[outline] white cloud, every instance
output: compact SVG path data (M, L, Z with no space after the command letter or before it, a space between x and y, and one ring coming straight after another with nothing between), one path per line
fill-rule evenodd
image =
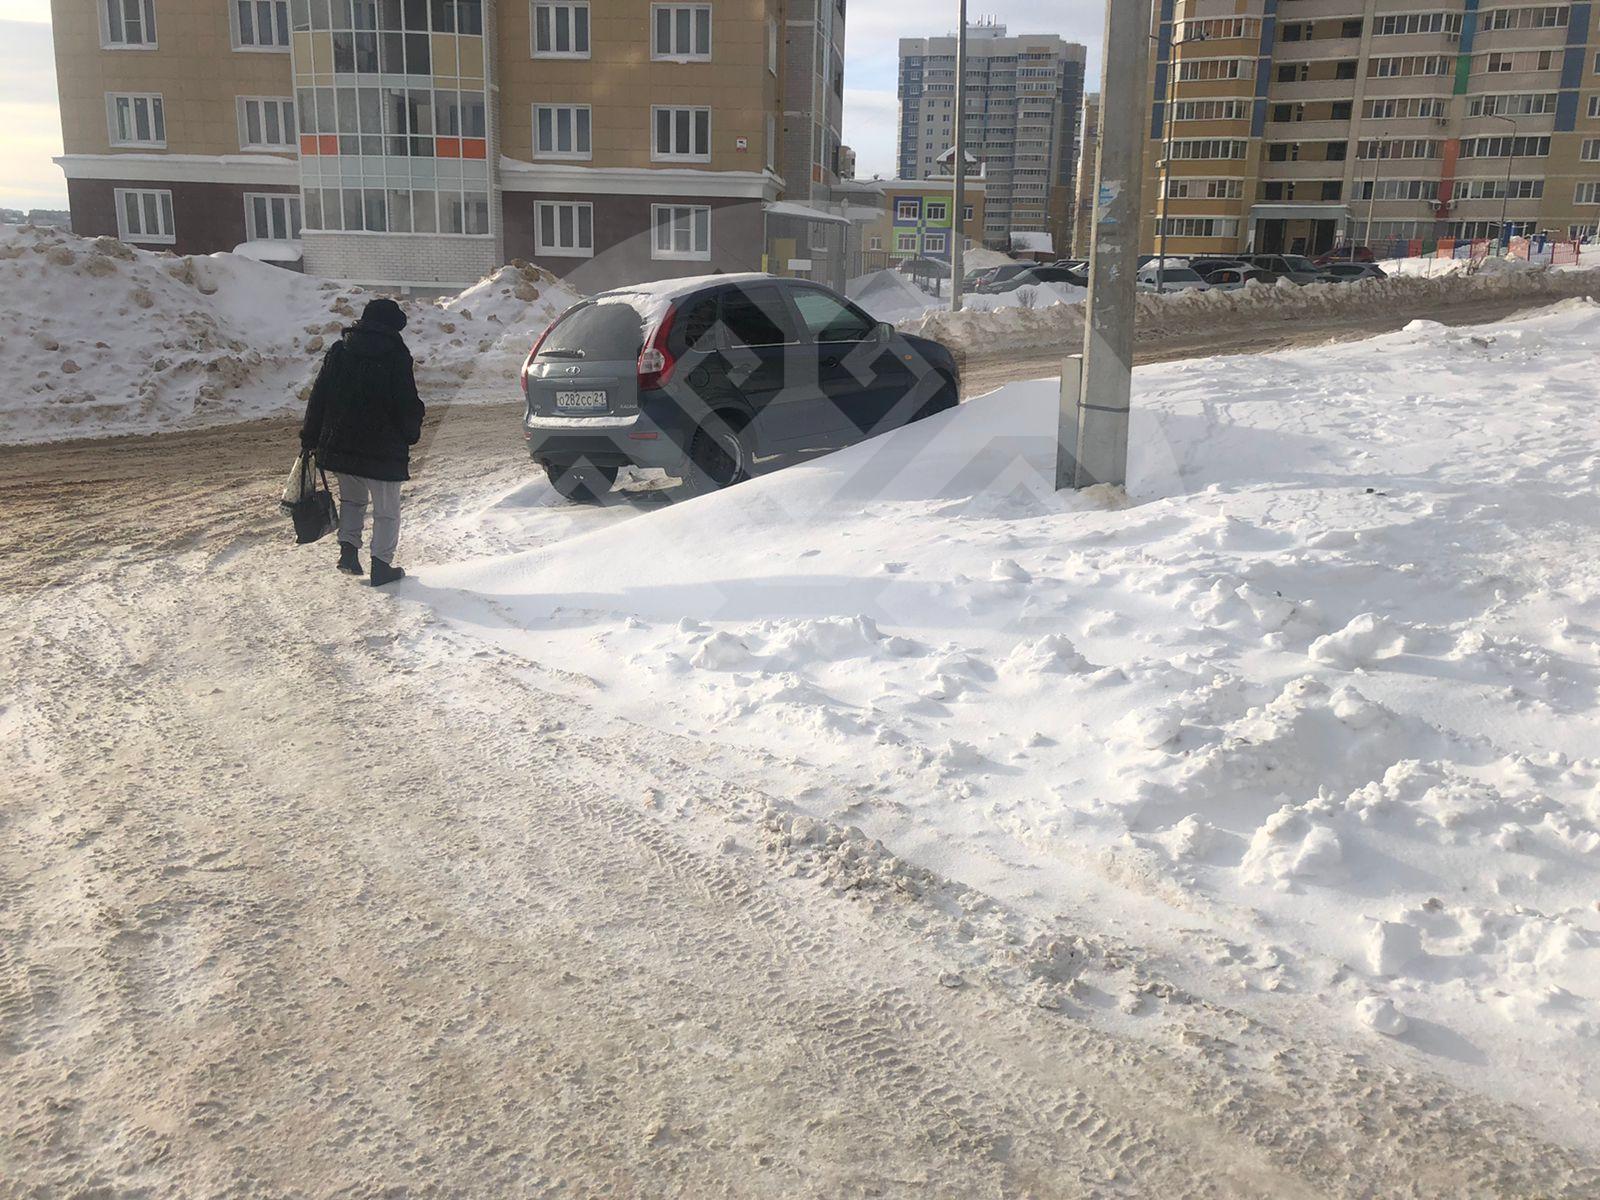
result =
M53 48L49 24L40 21L0 20L0 128L6 132L0 139L0 206L23 208L65 208L66 190L63 176L51 159L61 152L61 130L56 95Z

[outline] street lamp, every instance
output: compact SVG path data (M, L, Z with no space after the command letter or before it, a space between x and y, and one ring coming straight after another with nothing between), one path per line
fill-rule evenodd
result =
M1372 190L1369 198L1365 234L1363 242L1370 249L1372 242L1371 235L1375 202L1381 177L1381 165L1384 158L1384 151L1389 135L1385 133L1379 136L1374 145L1374 166L1372 182Z
M1160 192L1156 235L1157 245L1157 287L1159 292L1165 281L1165 246L1170 196L1171 162L1171 148L1173 139L1178 71L1176 48L1179 42L1175 25L1169 50L1166 100L1163 125L1163 142L1162 155L1159 165L1159 180ZM1203 30L1197 31L1193 39L1183 38L1185 45L1189 41L1202 42L1208 39ZM1150 40L1157 42L1159 54L1159 36L1150 34Z
M1513 132L1508 144L1507 169L1502 201L1502 212L1499 230L1502 256L1509 252L1509 237L1507 231L1508 210L1515 157L1515 142L1520 128L1512 118L1498 114L1487 114L1493 119L1505 122L1512 127Z

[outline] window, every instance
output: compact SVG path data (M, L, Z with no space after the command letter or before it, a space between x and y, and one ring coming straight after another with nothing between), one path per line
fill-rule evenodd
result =
M298 239L301 234L301 199L298 195L281 193L245 193L244 198L248 235L251 240L289 241Z
M289 47L289 25L288 0L236 0L232 7L234 47L238 49L286 51Z
M106 98L108 112L110 145L117 146L165 147L166 138L162 97L157 94L108 94Z
M709 131L711 112L710 108L681 108L653 107L652 112L655 126L652 158L657 159L681 159L707 162L710 157Z
M869 240L868 249L874 251L881 251L883 248L883 240L881 235L872 235Z
M535 0L533 7L532 33L533 39L532 53L534 57L559 57L588 58L590 53L590 5L586 1L553 3Z
M896 237L896 251L900 253L913 254L917 252L917 235L913 233L898 233Z
M1239 222L1236 218L1215 218L1169 217L1165 223L1166 236L1202 238L1226 238L1237 237Z
M1440 142L1428 139L1399 139L1362 140L1358 148L1358 158L1365 160L1378 159L1431 159L1440 157Z
M1335 180L1321 182L1321 200L1326 201L1339 201L1342 197L1342 182Z
M963 222L971 222L974 218L974 206L969 204L963 206Z
M458 195L452 194L441 197L445 210L444 233L475 235L485 235L490 232L488 194L483 192L468 192Z
M711 56L711 6L706 4L688 5L652 5L653 40L652 57L658 59L681 60L709 60Z
M710 260L710 208L702 206L674 205L652 205L652 258L659 260Z
M1364 22L1360 19L1347 19L1342 22L1339 37L1347 39L1361 38Z
M541 202L536 205L536 251L541 254L583 257L593 257L593 209L591 203Z
M1468 116L1507 115L1546 115L1554 113L1556 104L1556 93L1539 93L1535 94L1501 94L1474 96L1468 101Z
M1600 116L1600 95L1593 95L1589 97L1588 106L1588 117L1592 119Z
M1335 64L1335 72L1334 79L1339 80L1353 80L1357 78L1358 63L1354 60L1344 60Z
M802 288L792 293L792 298L808 334L818 343L857 342L872 338L877 323L862 311L825 292Z
M277 150L292 149L296 146L294 102L291 98L240 97L236 100L240 148L248 150Z
M1374 36L1381 36L1426 33L1437 33L1460 34L1462 27L1462 13L1428 12L1380 16L1376 17L1373 30Z
M1580 160L1585 161L1600 161L1600 139L1585 139L1581 145Z
M1194 140L1176 140L1171 143L1171 157L1174 161L1214 159L1245 159L1247 151L1247 141L1234 139L1198 139Z
M1330 106L1329 119L1339 121L1346 121L1352 118L1353 102L1347 100L1332 102Z
M1248 58L1211 58L1213 59L1180 60L1178 64L1178 77L1180 81L1254 79L1256 60Z
M1305 82L1308 78L1308 64L1303 63L1293 64L1279 65L1277 72L1277 82L1285 83Z
M1548 157L1551 140L1549 136L1488 137L1466 138L1462 140L1460 154L1461 158L1476 157Z
M722 305L722 320L729 344L735 346L771 346L797 343L800 337L777 289L773 287L758 286L750 288L732 288L724 294Z
M923 242L923 253L943 254L947 247L947 235L943 233L929 233L924 235Z
M899 199L896 204L895 217L899 220L917 220L920 209L920 202L915 199Z
M779 27L777 21L769 18L767 25L767 69L776 76L778 69L779 39Z
M1330 142L1325 144L1324 161L1343 161L1347 158L1348 142Z
M925 217L930 222L943 222L949 219L948 202L941 200L929 200L925 207Z
M173 216L172 193L167 190L119 189L114 189L114 199L117 211L118 235L124 241L172 244L175 240L175 225Z
M535 156L580 159L589 159L591 155L591 106L567 106L535 105L534 110Z
M1461 180L1455 183L1453 194L1454 200L1498 199L1542 199L1544 190L1544 181L1540 179L1505 180L1501 179Z
M1369 59L1368 76L1379 78L1419 76L1439 76L1446 75L1453 71L1456 60L1455 56L1437 55L1415 55L1409 56L1375 57Z
M154 48L156 44L156 30L153 0L101 0L102 44L104 48Z
M1173 105L1173 121L1204 120L1243 120L1249 118L1249 107L1247 102L1242 100L1202 100L1198 101L1180 101Z
M1173 198L1237 199L1242 196L1243 180L1236 178L1213 178L1178 177L1168 180L1168 197Z
M776 170L776 117L770 112L765 115L765 143L766 169L771 170Z
M482 0L432 0L433 31L481 36L483 32L482 13Z

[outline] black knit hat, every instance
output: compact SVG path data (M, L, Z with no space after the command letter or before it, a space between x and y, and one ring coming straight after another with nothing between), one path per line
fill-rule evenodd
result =
M398 333L404 329L407 323L406 315L399 305L392 299L380 297L369 301L364 308L361 318L362 323Z

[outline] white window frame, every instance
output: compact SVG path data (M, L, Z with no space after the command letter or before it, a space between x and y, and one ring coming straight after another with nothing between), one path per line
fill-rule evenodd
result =
M1576 186L1574 192L1574 205L1584 207L1600 205L1600 180L1579 182Z
M930 232L923 235L922 251L926 254L943 253L947 252L948 240L947 236L944 232L934 233Z
M278 153L295 151L298 145L294 97L284 96L237 96L236 101L236 114L239 144L241 151ZM248 109L252 105L260 106L258 122L264 134L267 127L265 105L276 105L278 112L279 129L285 140L280 142L250 142L249 137Z
M593 156L593 115L592 106L585 104L533 104L532 109L532 142L533 158L541 160L591 160ZM552 138L558 142L559 113L569 112L574 150L566 151L555 149L545 150L540 147L540 115L544 110L550 113ZM588 114L586 131L588 146L582 149L577 148L579 141L579 123L578 116L580 112Z
M119 148L164 149L167 145L163 98L160 93L136 93L106 92L105 97L109 146ZM128 101L131 119L141 101L146 105L147 119L152 135L156 133L158 118L160 127L160 135L145 139L120 137L118 130L117 109L118 101Z
M895 254L916 254L918 235L914 232L896 232Z
M1596 94L1589 97L1587 114L1590 119L1600 118L1600 94Z
M678 62L711 62L715 48L714 37L713 5L709 3L652 3L650 10L650 56L653 61ZM691 42L695 41L699 14L704 12L707 50L703 52L670 49L664 52L657 43L658 23L658 14L664 11L674 14L669 18L669 29L675 41L677 30L677 13L683 10L690 11L690 34Z
M228 7L232 48L238 52L288 53L290 49L290 27L289 0L226 0ZM242 4L250 10L252 36L259 35L259 17L262 9L267 8L270 19L282 30L286 40L282 42L262 43L258 41L247 43L243 40L243 26L239 10Z
M554 257L592 258L594 254L594 227L593 204L589 202L563 201L540 201L535 204L534 227L536 253ZM573 241L567 244L560 241L561 210L570 210ZM551 211L557 240L549 243L544 236L544 217L546 209ZM587 246L581 244L580 237L581 226L580 215L584 209L588 212L589 242Z
M155 0L96 0L102 48L109 50L157 50L157 29L155 19ZM125 13L128 6L137 6L141 17L141 30L145 40L134 42L112 39L111 8L113 4L117 6L119 14Z
M140 244L174 244L176 240L172 194L169 189L140 189L118 188L113 190L119 240ZM144 202L144 197L155 197L157 224L169 224L164 232L153 234L136 233L127 225L126 202L129 196L139 197L141 216L148 211Z
M250 240L283 241L299 240L293 230L294 224L299 223L303 230L303 220L290 219L303 215L303 201L299 192L248 192L243 195L246 231ZM283 205L286 227L289 231L288 237L281 239L270 236L271 209L279 204ZM265 200L269 209L268 220L268 229L265 233L257 228L255 210L256 200Z
M871 251L881 251L883 248L883 239L881 235L874 234L870 236L868 248Z
M711 207L704 205L674 204L652 204L650 230L651 259L659 261L711 261ZM661 214L670 213L668 228L673 231L674 242L677 214L684 211L689 214L690 249L684 250L674 247L663 249L659 242L661 231ZM696 213L705 212L706 243L703 249L693 246L697 224Z
M659 162L711 162L712 128L712 108L707 106L654 105L650 109L650 128L651 160ZM694 114L702 112L706 113L706 144L704 152L663 152L658 144L659 115L663 112L674 113L687 112ZM690 142L694 140L695 119L691 115L690 124ZM675 139L677 130L677 120L675 115L670 125Z
M589 0L530 0L530 57L537 59L590 59L592 50L593 38L593 20ZM583 50L560 50L555 48L556 40L555 9L584 10L585 46ZM541 10L550 10L550 33L551 49L543 51L538 49L539 17ZM569 32L572 42L576 43L576 22L569 15Z
M903 198L896 201L895 220L917 220L920 212L920 200Z
M778 73L780 42L779 36L780 34L778 22L775 18L769 18L767 24L767 69L775 78Z
M1581 144L1579 160L1587 162L1600 161L1600 138L1585 139Z
M924 219L931 222L941 222L949 219L949 201L930 198L924 204Z

